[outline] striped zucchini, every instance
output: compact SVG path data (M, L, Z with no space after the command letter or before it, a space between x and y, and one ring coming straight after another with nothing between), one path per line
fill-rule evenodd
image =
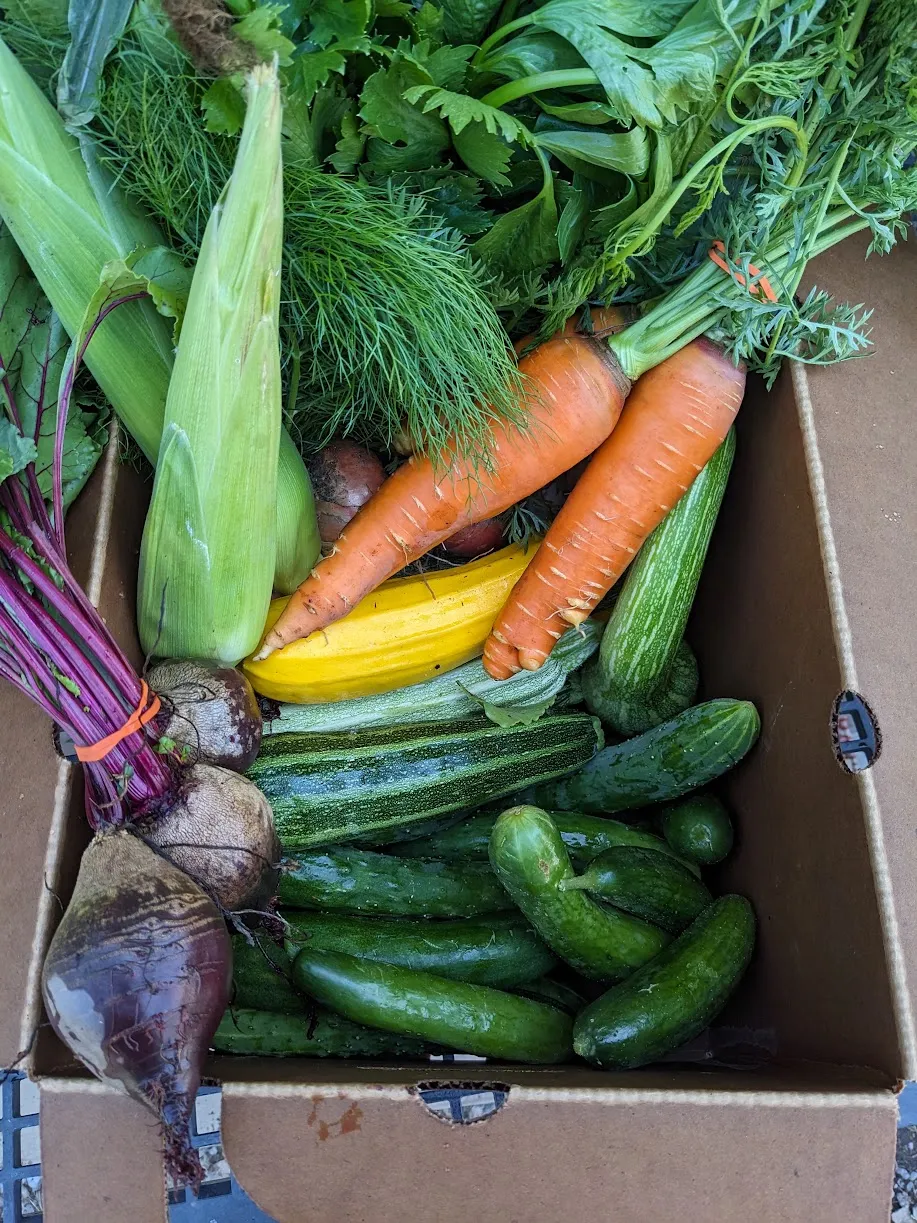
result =
M550 810L566 810L592 814L608 814L670 801L706 784L732 768L752 748L760 731L760 720L753 703L720 698L693 707L660 726L601 751L572 777L538 785L525 792L526 801Z
M587 621L575 631L565 633L544 665L537 671L522 671L506 682L494 681L486 675L481 660L477 659L427 681L380 694L333 702L314 704L280 704L276 713L264 722L264 735L294 731L316 733L430 722L446 722L473 716L483 717L482 700L501 707L527 708L554 700L564 687L571 673L581 666L597 650L602 628L596 621Z
M582 675L583 688L588 708L626 737L641 733L687 709L697 691L696 665L690 652L686 655L682 640L713 530L726 487L735 451L735 435L732 429L686 493L646 541L631 567L602 639L598 656Z
M481 720L381 728L360 732L342 732L318 735L293 733L269 736L248 775L269 798L283 848L290 852L344 841L384 828L405 825L443 813L482 805L522 787L572 773L592 758L604 743L600 723L588 715L576 713L546 717L531 725L502 728Z

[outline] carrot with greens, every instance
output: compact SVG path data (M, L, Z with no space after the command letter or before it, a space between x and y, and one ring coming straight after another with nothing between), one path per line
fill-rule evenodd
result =
M708 340L699 338L639 379L615 430L598 450L547 533L540 552L514 588L485 646L484 667L494 679L505 679L522 669L538 670L567 626L581 624L626 569L647 537L684 494L725 438L743 398L745 371Z
M561 335L547 341L521 360L518 367L527 377L531 388L527 432L505 423L491 428L491 469L444 456L438 466L416 453L393 474L341 534L333 552L296 591L266 638L255 659L265 658L276 649L319 630L344 616L377 585L465 526L496 515L577 464L603 442L615 426L631 383L604 342L580 335Z

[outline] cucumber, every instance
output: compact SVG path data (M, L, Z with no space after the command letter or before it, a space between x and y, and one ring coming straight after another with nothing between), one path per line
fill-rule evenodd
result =
M293 962L293 979L300 989L352 1021L447 1046L462 1052L499 1059L548 1064L567 1061L571 1053L572 1018L557 1008L480 985L458 982L428 973L362 960L343 953L303 950Z
M558 961L528 923L519 916L432 922L406 919L363 918L336 914L286 912L284 916L290 924L285 944L290 961L304 947L320 950L339 951L365 959L428 972L444 977L507 989L553 970Z
M698 794L679 803L663 808L659 813L659 826L671 848L679 855L703 865L712 865L725 859L731 851L734 839L733 826L727 810L720 800L711 794Z
M755 920L751 904L742 896L730 895L717 899L652 962L584 1008L575 1023L574 1041L576 1053L602 1068L625 1069L646 1065L692 1039L717 1015L740 980L749 961L754 944Z
M586 1005L585 999L570 987L549 978L541 978L515 987L510 991L518 995L530 998L556 1007L575 1017Z
M626 578L603 637L597 658L581 677L588 709L624 736L638 735L685 710L695 698L697 687L696 661L682 640L711 537L726 488L735 452L735 431L731 431L687 491L642 546Z
M352 846L375 848L406 844L413 841L427 838L451 828L468 817L470 813L466 811L456 811L406 825L393 827L351 838L347 843Z
M290 985L290 960L285 950L264 936L257 937L253 946L242 935L234 935L232 940L233 950L233 980L232 1003L234 1007L267 1011L301 1016L304 1009L304 999Z
M373 1029L354 1023L324 1008L315 1008L312 1015L302 1013L298 1016L232 1007L225 1013L212 1040L213 1047L220 1052L242 1055L324 1057L374 1057L395 1055L425 1057L434 1047L421 1041Z
M621 980L660 952L670 939L663 931L638 919L597 903L581 890L564 890L562 884L576 877L558 829L547 813L532 806L520 806L503 812L495 823L490 844L490 858L495 874L550 948L584 976L599 980Z
M574 863L587 863L604 850L617 845L631 845L653 850L675 858L675 853L665 840L652 832L613 820L578 813L551 811L551 816ZM499 812L491 811L471 816L451 828L418 841L399 845L391 851L401 857L415 857L465 861L487 860L491 834ZM699 873L695 863L684 862L693 873Z
M526 800L549 809L571 810L595 814L642 808L650 804L669 801L705 785L734 766L754 745L760 730L760 721L753 703L719 698L692 707L673 719L641 735L602 750L570 778L538 785L525 792Z
M592 861L584 873L575 879L562 882L562 889L584 889L597 898L626 912L650 922L673 934L681 933L710 903L713 898L705 885L676 860L653 851L633 846L617 846L605 851Z
M511 902L487 865L483 863L460 864L399 857L344 846L320 850L304 851L283 860L279 885L279 900L282 905L300 908L314 908L360 914L382 914L394 916L445 917L476 916L513 908Z
M589 760L604 743L599 721L588 715L575 713L544 717L531 725L502 728L480 720L396 727L318 735L293 733L268 736L248 774L271 802L276 829L285 850L298 850L344 841L381 829L403 826L441 814L481 805L526 785L572 772Z
M570 674L597 651L603 627L598 621L588 620L576 630L564 634L542 667L535 671L521 671L507 681L494 681L486 674L481 659L476 659L427 681L380 694L327 703L305 704L280 704L276 716L264 723L264 736L288 732L322 733L347 730L362 730L379 726L399 726L432 722L446 722L472 717L487 725L481 701L504 707L523 708L550 702L561 692Z

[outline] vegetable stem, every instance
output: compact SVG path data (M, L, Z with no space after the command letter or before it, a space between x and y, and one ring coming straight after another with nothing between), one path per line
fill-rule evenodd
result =
M509 82L491 91L481 99L484 103L498 108L518 99L541 91L567 89L599 84L599 77L590 69L571 69L551 71L525 76Z

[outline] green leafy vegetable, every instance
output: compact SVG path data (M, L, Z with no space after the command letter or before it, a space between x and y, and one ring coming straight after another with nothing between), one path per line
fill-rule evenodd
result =
M124 30L133 5L133 0L96 0L92 4L81 0L70 0L68 18L71 40L61 70L58 82L58 108L68 127L72 130L86 125L93 118L97 105L97 93L100 76L106 59Z

